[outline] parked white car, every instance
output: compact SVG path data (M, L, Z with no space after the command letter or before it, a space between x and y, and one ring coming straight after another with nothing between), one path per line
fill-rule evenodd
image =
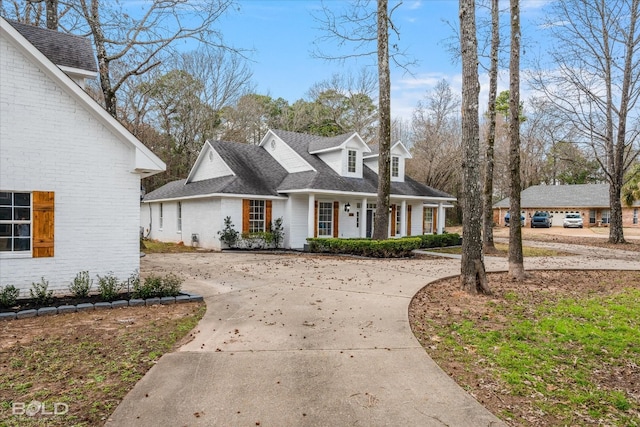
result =
M563 223L563 227L566 228L572 227L583 228L583 220L580 214L578 213L567 213L565 216Z

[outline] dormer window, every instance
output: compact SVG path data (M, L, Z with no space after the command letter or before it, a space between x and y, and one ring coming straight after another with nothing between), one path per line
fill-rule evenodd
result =
M356 169L357 153L355 150L348 150L348 172L351 173L356 173Z
M391 160L391 176L395 178L400 176L399 175L399 157L395 156L393 156Z

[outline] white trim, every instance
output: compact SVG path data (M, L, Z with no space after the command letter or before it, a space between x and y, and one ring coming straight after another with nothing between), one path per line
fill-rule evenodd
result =
M168 198L157 199L149 200L143 200L142 203L149 203L164 202L184 200L191 200L207 198L220 197L237 198L246 199L248 198L258 200L286 200L289 198L285 196L266 196L262 195L242 194L211 193L209 194L197 195L191 196Z
M378 195L374 193L354 192L329 190L313 189L306 189L284 190L278 192L288 194L299 194L310 193L321 194L344 195L359 197L366 197L373 196L374 200ZM456 198L428 196L421 196L407 195L391 193L390 198L413 200L445 201L456 201ZM437 205L433 206L437 208Z
M197 158L192 167L185 181L185 185L191 182L192 176L195 172L200 164L202 162L206 152L210 150L216 154L223 162L226 166L229 172L229 175L222 175L219 177L228 176L237 176L235 172L229 166L215 149L212 145L209 140L206 140L199 153ZM205 150L208 146L209 150Z
M130 144L136 149L135 166L132 172L139 174L143 177L150 176L166 170L166 164L96 102L60 68L54 64L4 19L0 16L0 32L7 37L8 41L29 59L41 65L41 71L60 86L66 93L78 99L94 117L119 138L122 142Z
M81 77L87 78L94 79L98 76L98 72L94 72L83 69L72 67L60 65L58 67L63 71L68 74L72 74Z
M271 154L271 150L267 150L265 146L268 142L269 137L277 138L280 142L286 145L299 160L309 167L307 171L312 171L317 172L317 170L310 165L301 155L297 153L294 149L275 133L271 130L270 128L261 141L258 145L264 149L286 170L288 169L281 163L279 159L275 157Z
M367 145L357 132L354 132L342 142L338 145L331 147L326 148L312 151L309 151L309 154L318 154L345 149L348 142L357 138L357 140L364 148L363 152L370 153L371 151L370 147Z

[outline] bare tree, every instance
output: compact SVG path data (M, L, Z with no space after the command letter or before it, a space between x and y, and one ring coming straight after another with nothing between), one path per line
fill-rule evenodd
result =
M483 248L485 253L496 252L493 236L493 189L494 167L494 151L496 127L496 105L495 105L497 94L499 49L500 43L499 10L499 0L491 0L491 47L490 58L489 81L488 117L489 121L486 145L485 160L485 169L483 193Z
M378 101L378 120L379 130L378 135L379 153L377 201L373 239L386 239L388 235L390 196L390 144L391 132L390 103L390 71L389 64L390 58L399 65L398 58L404 55L397 48L398 44L394 43L396 50L392 56L389 52L389 30L392 29L397 35L397 30L392 23L391 16L393 11L402 4L400 2L389 11L388 0L377 0L377 9L369 7L370 2L366 0L355 0L345 13L336 15L326 4L321 11L322 16L316 17L326 35L319 41L338 41L338 47L343 47L346 43L356 48L344 54L336 53L334 49L329 53L324 52L320 49L316 49L314 56L327 60L338 60L343 61L349 58L368 57L376 55L378 71L378 88L379 92ZM408 66L406 62L401 66Z
M519 220L521 215L520 146L520 126L521 120L520 85L520 19L519 0L510 0L511 29L510 80L509 119L510 153L510 205L509 260L509 276L517 280L523 280L525 275L523 260L521 220Z
M540 65L530 79L533 87L543 92L561 113L566 121L572 123L580 137L580 141L590 147L606 176L609 186L610 219L609 243L624 243L622 223L621 192L624 175L639 154L638 134L640 130L637 122L640 117L637 106L640 95L640 30L637 25L640 12L640 0L561 0L553 4L553 13L548 17L547 30L556 42L549 55L553 69L549 71Z
M464 154L462 161L463 177L463 237L461 271L461 285L464 290L473 294L480 292L490 293L487 283L482 253L481 225L482 215L479 162L479 134L478 101L480 88L478 78L478 58L474 0L459 0L460 29L460 43L462 62L462 139Z

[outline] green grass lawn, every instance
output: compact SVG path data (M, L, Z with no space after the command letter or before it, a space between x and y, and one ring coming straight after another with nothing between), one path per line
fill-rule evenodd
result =
M561 299L557 301L540 303L532 307L512 293L493 303L491 316L505 317L501 328L482 327L471 319L455 322L445 327L430 321L442 339L441 345L450 350L448 356L470 369L473 364L481 364L513 396L536 396L534 403L538 410L558 419L558 425L591 425L595 419L597 425L640 426L640 402L622 391L626 387L637 387L640 358L640 289L627 289L614 295ZM512 415L506 410L498 416L508 420Z
M198 250L196 248L182 244L170 242L162 242L154 240L144 240L145 248L141 250L146 253L171 253L190 252L194 252Z
M560 256L570 255L567 253L550 249L526 246L523 246L523 256L527 257ZM451 254L462 254L462 248L458 246L454 247L439 248L429 249L429 251ZM508 244L495 243L495 246L498 251L497 255L508 256Z

